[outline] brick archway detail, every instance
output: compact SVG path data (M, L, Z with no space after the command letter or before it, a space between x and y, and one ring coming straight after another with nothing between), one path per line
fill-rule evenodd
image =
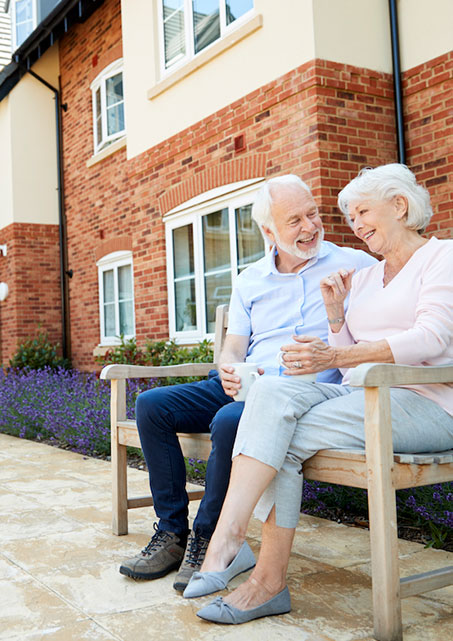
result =
M159 204L162 216L172 209L198 195L215 188L232 183L266 176L267 154L258 154L238 159L232 160L207 169L176 185L165 193L159 199Z
M96 262L105 256L113 252L120 251L132 251L132 238L129 236L122 236L106 240L98 245L95 250L95 258Z

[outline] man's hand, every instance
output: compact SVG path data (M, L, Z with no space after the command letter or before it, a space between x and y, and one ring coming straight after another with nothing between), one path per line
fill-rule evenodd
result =
M241 378L234 373L234 367L229 364L219 364L219 374L224 392L229 396L234 397L238 392L241 387ZM264 370L262 368L258 368L258 372L260 375L264 374Z
M336 367L335 362L335 348L330 346L323 342L320 338L306 335L292 336L297 343L282 346L281 351L287 353L283 356L283 360L288 368L283 374L290 376L313 373Z

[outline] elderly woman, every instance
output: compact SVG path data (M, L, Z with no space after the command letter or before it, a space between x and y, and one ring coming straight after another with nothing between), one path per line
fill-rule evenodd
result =
M198 612L199 617L215 622L239 623L263 616L288 612L291 606L285 578L295 529L299 518L302 485L301 464L320 449L364 448L364 390L348 386L348 369L364 362L381 362L415 365L439 365L453 362L453 240L425 239L420 233L426 228L432 214L428 194L406 166L391 164L364 170L341 191L338 202L356 236L364 241L372 252L382 255L385 259L355 275L345 270L332 274L320 283L330 327L329 345L314 337L294 336L294 344L283 347L288 376L283 378L263 377L251 387L236 439L230 485L219 520L200 573L195 574L184 593L185 597L200 596L222 589L232 577L250 568L253 563L245 538L248 522L256 505L256 516L263 521L262 544L258 561L249 578L223 600L219 598ZM399 452L439 451L453 448L453 388L446 384L391 388L394 451ZM338 366L344 374L343 385L301 382L293 376ZM343 303L350 292L348 311L345 316Z

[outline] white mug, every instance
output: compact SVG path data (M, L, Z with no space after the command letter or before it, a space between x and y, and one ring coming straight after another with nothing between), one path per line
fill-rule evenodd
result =
M240 363L232 363L231 365L234 369L234 374L240 377L241 381L241 387L236 395L233 397L235 401L245 401L247 395L250 388L255 381L260 376L258 372L258 364L242 362Z
M288 378L295 379L302 381L309 382L316 382L316 373L311 373L309 374L299 374L291 376L288 376ZM277 360L279 364L286 369L290 369L283 359L283 355L290 353L288 352L279 351L277 355Z

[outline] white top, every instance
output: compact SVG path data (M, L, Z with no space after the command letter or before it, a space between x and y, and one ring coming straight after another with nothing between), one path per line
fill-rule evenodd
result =
M362 342L369 342L386 339L392 352L395 363L406 365L434 365L453 364L453 240L439 240L434 237L416 251L396 276L384 288L383 281L385 260L362 270L353 277L348 310L346 314L346 321L341 331L336 334L329 332L329 343L337 347ZM405 386L436 402L449 413L453 415L453 384L430 384L429 385ZM344 370L343 385L349 382L349 370Z

